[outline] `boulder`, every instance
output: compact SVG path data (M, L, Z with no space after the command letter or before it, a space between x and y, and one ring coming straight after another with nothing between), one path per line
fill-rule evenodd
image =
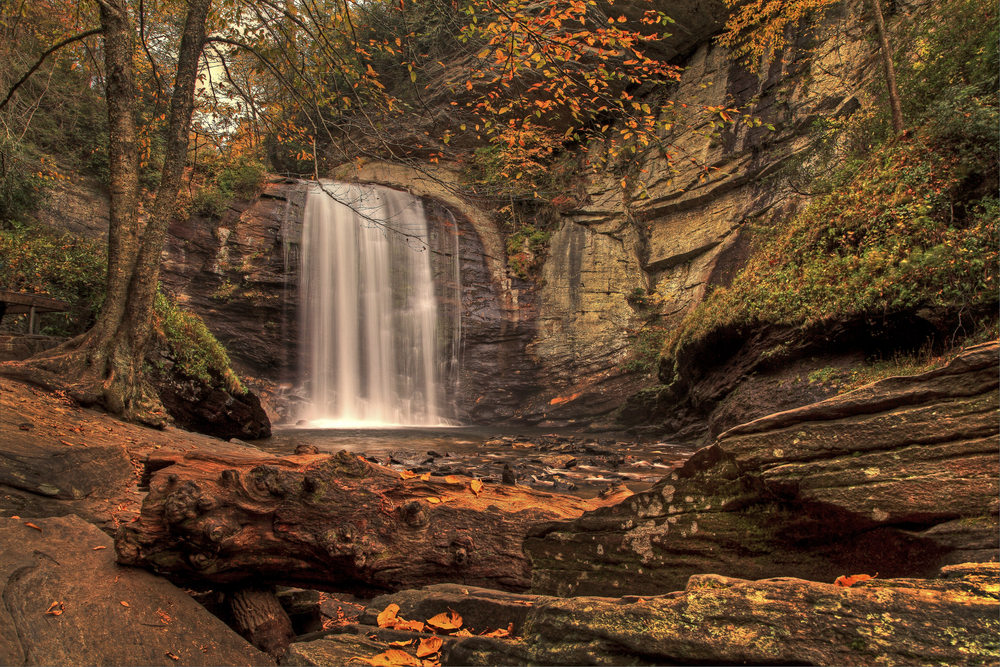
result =
M273 663L179 589L163 579L145 571L116 565L112 539L77 516L44 519L0 518L0 587L4 591L0 608L0 665L48 664L153 665L267 665Z
M532 592L559 595L608 595L665 593L680 588L691 575L709 573L755 579L787 575L825 582L848 571L877 572L890 577L930 576L945 564L998 558L997 388L998 344L993 343L971 348L943 368L916 376L891 378L812 405L772 415L729 430L656 485L612 507L595 510L569 522L544 524L530 531L524 546L533 564Z
M230 393L224 389L191 379L173 378L167 381L161 376L156 383L160 398L168 412L177 425L188 430L225 440L234 438L251 440L271 437L271 423L257 395L249 391L242 395Z
M505 665L796 664L831 665L938 664L965 665L995 663L998 646L998 564L988 563L947 567L934 579L870 579L849 587L786 577L752 581L708 574L691 577L684 590L658 596L557 598L505 594L479 588L442 585L376 598L356 624L292 645L286 665L328 665L371 660L392 648L414 654L417 642L431 635L376 627L378 614L390 604L397 604L402 619L424 621L438 614L458 610L467 636L444 636L439 656L442 665ZM494 627L511 628L511 637L477 635Z

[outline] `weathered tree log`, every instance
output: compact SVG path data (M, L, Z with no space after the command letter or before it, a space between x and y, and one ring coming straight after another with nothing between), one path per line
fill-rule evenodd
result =
M402 478L398 472L369 463L354 454L241 457L192 451L179 460L151 460L146 463L150 489L137 521L120 528L115 541L119 563L149 567L185 585L263 583L310 587L338 591L386 591L448 581L517 591L530 586L530 565L521 548L528 526L545 521L576 518L589 509L618 502L621 496L591 501L502 485L473 486L469 478Z

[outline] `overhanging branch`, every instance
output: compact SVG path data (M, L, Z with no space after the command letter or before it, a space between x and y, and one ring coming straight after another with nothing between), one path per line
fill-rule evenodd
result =
M0 110L2 110L11 99L18 88L25 83L42 64L48 56L67 45L72 43L102 32L102 28L96 28L66 39L53 46L40 56L38 60L20 80L11 88L3 102L0 102Z

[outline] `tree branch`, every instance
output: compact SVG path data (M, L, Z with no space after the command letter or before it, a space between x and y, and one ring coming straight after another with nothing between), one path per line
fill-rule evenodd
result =
M96 28L66 39L58 43L42 54L36 63L29 70L9 91L5 99L0 104L1 111L11 99L18 88L26 82L43 63L47 57L56 51L69 44L102 32L102 28Z

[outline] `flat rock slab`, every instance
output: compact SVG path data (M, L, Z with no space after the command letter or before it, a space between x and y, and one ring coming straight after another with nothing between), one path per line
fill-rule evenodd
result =
M270 657L258 651L182 591L160 577L145 571L116 565L112 539L97 528L74 515L56 518L31 519L0 518L0 665L273 665Z
M138 514L141 497L136 487L142 460L152 451L161 454L196 449L218 452L258 452L254 448L172 428L157 430L121 422L99 411L80 407L65 397L7 378L0 378L0 517L15 515L38 517L77 515L113 533L118 523L126 523Z
M511 638L445 636L440 655L442 665L501 665L796 664L829 665L941 664L958 665L996 664L1000 639L997 562L944 567L942 579L873 579L847 587L788 578L751 581L712 575L692 576L684 590L660 596L611 598L585 597L565 599L537 596L515 596L472 587L432 586L416 591L404 591L373 602L363 619L367 621L391 601L416 618L450 611L458 603L467 608L489 607L493 625L516 624ZM403 650L413 656L423 634L394 631L361 625L347 627L314 641L292 644L287 665L341 665L358 658L368 661L388 649Z

